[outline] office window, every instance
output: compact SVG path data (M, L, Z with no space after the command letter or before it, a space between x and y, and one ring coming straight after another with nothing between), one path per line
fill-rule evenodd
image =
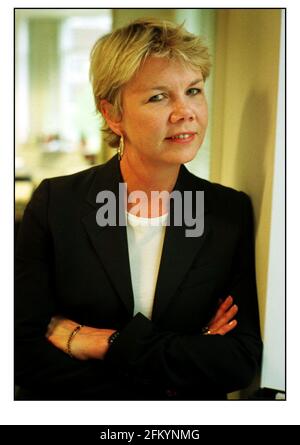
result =
M99 118L96 114L91 87L88 81L89 65L89 55L91 47L98 38L111 30L111 17L109 13L107 16L97 17L72 17L63 21L61 26L60 43L60 96L61 118L61 132L64 140L68 141L65 148L72 150L74 145L79 142L84 150L91 153L95 153L99 150L100 136L99 129L100 127Z
M35 145L40 151L49 152L71 152L82 149L86 153L95 153L99 151L101 142L99 117L96 113L89 78L89 54L93 44L99 37L111 31L112 23L111 9L87 10L29 10L17 10L16 19L16 148L18 153L20 146L28 145L27 152Z

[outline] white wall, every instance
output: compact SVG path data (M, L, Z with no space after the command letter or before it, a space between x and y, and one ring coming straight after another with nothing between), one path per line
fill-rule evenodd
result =
M284 211L285 205L285 13L283 10L282 14L279 71L279 83L277 113L275 156L273 187L273 200L272 205L270 247L267 292L266 315L265 322L263 364L261 386L275 389L285 391L285 235L285 215Z

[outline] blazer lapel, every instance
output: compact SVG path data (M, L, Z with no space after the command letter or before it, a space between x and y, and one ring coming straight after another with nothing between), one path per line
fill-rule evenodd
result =
M162 315L163 315L180 285L184 279L196 256L201 249L211 230L211 218L207 193L204 193L204 233L199 237L186 237L186 231L189 227L184 224L181 226L175 226L173 223L166 227L166 231L160 266L155 294L152 316L152 321L157 322ZM182 191L195 189L195 183L191 188L191 182L186 180L193 177L183 165L181 168L180 175L175 188ZM205 181L202 181L203 187L197 189L205 191ZM172 213L172 208L169 212Z
M117 209L119 205L119 183L123 182L116 155L106 164L100 167L90 188L87 197L87 201L95 208L83 217L82 220L92 245L96 252L115 290L120 297L130 315L133 316L134 303L129 260L127 240L126 226L118 226L118 219L116 226L110 226L100 227L96 221L96 215L100 205L96 203L96 196L101 191L108 190L112 191L117 199L116 201ZM124 206L122 210L124 213Z
M94 208L83 216L82 220L92 245L109 277L112 285L124 304L130 316L133 316L134 302L128 250L126 226L118 226L118 220L116 226L99 227L96 221L96 214L100 206L96 202L96 197L99 192L105 190L111 190L117 198L117 210L119 205L119 185L123 180L116 155L106 164L98 167L94 180L88 192L87 201ZM186 229L191 228L184 224L178 227L171 223L167 226L155 294L152 319L155 323L163 315L192 264L195 257L203 245L211 229L209 208L208 193L205 193L205 216L204 233L198 238L186 237ZM195 190L195 183L193 177L184 166L182 166L174 190L184 191L189 190ZM206 191L206 182L199 179L201 186L196 189ZM172 205L169 212L172 214Z

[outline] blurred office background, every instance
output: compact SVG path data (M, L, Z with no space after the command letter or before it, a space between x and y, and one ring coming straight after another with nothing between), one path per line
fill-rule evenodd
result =
M256 386L269 387L279 391L285 391L284 334L284 164L284 99L285 85L284 74L285 22L284 11L279 9L16 9L15 14L15 110L16 132L15 160L16 176L16 231L21 220L24 209L34 189L43 178L73 173L109 159L116 152L105 145L100 132L101 120L96 113L88 77L90 49L98 37L139 17L158 17L180 23L184 22L188 30L203 37L209 47L213 62L213 69L206 86L210 117L206 140L195 159L187 167L198 176L242 190L250 195L254 207L256 234L256 266L262 329L265 342L264 365L261 379Z

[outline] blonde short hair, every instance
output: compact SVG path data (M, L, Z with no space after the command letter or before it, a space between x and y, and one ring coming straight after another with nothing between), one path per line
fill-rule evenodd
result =
M91 52L90 75L96 107L100 112L100 100L105 99L113 105L113 112L117 116L122 114L121 97L122 87L132 78L146 58L150 56L165 57L182 61L192 67L201 70L204 80L208 77L211 65L207 48L199 37L186 31L183 26L166 21L154 19L139 19L100 38L96 42ZM105 138L110 147L118 147L120 136L114 133L104 121L102 130L107 134Z

